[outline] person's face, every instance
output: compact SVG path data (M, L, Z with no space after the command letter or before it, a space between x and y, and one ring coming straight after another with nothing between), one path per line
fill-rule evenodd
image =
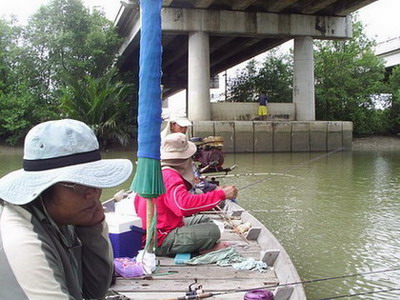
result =
M182 133L186 134L187 128L188 127L183 127L179 125L176 123L171 123L171 127L170 128L172 133Z
M51 191L44 200L45 202L46 208L49 214L58 225L67 225L92 226L101 222L105 217L103 208L99 200L102 192L101 189L70 183L57 183L52 187Z

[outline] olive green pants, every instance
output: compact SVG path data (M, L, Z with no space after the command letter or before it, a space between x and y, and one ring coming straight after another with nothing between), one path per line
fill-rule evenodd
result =
M184 221L185 225L177 228L170 232L164 240L162 245L156 249L156 255L161 256L173 256L178 253L197 253L198 251L212 248L220 238L220 231L218 227L209 217L200 214L191 217L187 217Z

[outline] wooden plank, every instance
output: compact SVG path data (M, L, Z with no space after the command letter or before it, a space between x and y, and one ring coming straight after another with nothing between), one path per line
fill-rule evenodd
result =
M123 294L127 296L131 300L164 300L175 299L179 297L183 297L185 295L181 293L165 292L155 292L151 294L138 292L136 293L124 292ZM246 292L235 292L237 293L232 293L219 295L214 297L208 298L206 299L239 300L243 300L245 293Z
M246 291L259 288L267 288L273 290L279 283L292 282L290 266L284 274L289 277L279 282L277 270L282 268L282 258L276 243L269 243L273 237L260 223L245 211L240 212L242 223L250 222L254 228L260 228L260 235L246 244L234 230L227 229L223 232L221 241L230 242L241 255L259 260L263 260L271 264L275 255L276 262L274 268L270 268L261 273L257 271L239 271L230 266L226 267L221 267L215 264L199 265L192 266L184 264L175 264L174 258L166 257L157 257L159 264L156 272L149 276L138 278L129 279L117 278L116 284L110 288L116 291L132 300L157 300L176 299L184 296L189 286L197 280L197 285L201 285L205 292L211 292L217 294L209 299L242 300ZM277 300L286 300L290 298L303 299L295 297L299 294L295 287L280 287L283 289L277 289ZM213 219L221 220L221 216L215 213L207 214ZM287 256L283 248L284 259Z
M193 281L194 278L200 279L198 278L214 279L218 280L222 278L229 280L230 278L241 279L249 280L256 276L266 281L272 281L276 280L275 272L271 269L268 269L264 272L261 273L257 271L243 270L237 270L230 266L223 267L214 265L187 266L163 266L157 269L157 271L150 276L152 280L176 280L174 279ZM121 276L117 279L121 281L126 280L146 280L142 277L135 279L123 279Z
M225 230L223 234L221 239L225 241L229 241L236 242L234 241L241 242L244 244L249 244L247 245L253 244L257 244L257 242L255 241L248 241L248 239L246 243L243 243L242 239L240 237L235 231L231 230Z
M161 280L139 280L132 279L128 280L117 280L115 285L110 288L120 293L129 292L143 292L152 293L161 291L183 293L187 291L190 284L195 282L192 280L182 280L178 279L165 281L165 279ZM204 292L225 292L229 291L232 292L244 289L248 290L261 288L278 284L278 280L264 280L264 278L259 278L255 276L250 280L237 279L233 278L227 281L225 278L213 279L198 279L198 284L202 285Z

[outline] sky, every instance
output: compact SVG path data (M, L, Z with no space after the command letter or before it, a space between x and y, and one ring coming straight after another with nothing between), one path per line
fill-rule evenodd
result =
M25 24L29 16L33 14L38 10L40 6L44 5L50 2L49 0L0 0L0 16L8 16L12 14L17 16L20 23ZM114 21L114 19L117 14L120 7L120 0L83 0L84 6L91 8L95 6L98 6L103 8L106 14L106 17L112 21Z
M366 27L366 33L368 37L375 38L377 42L381 42L391 38L398 37L400 36L400 0L378 0L359 10L359 16L361 20ZM0 0L0 16L8 16L11 14L16 15L22 24L26 23L27 18L35 12L40 6L49 2L49 0ZM120 7L120 0L83 0L85 6L91 8L94 6L98 6L103 8L108 18L113 21Z
M400 0L378 0L357 11L360 18L365 27L365 32L368 37L375 40L379 43L392 38L400 37ZM0 16L6 16L15 15L21 24L26 24L28 17L35 13L41 5L47 4L50 0L0 0ZM83 0L84 6L91 8L95 6L103 8L107 18L114 21L120 7L120 0ZM224 87L223 76L220 76L220 89L215 93L218 95ZM180 103L184 97L184 91L174 96ZM240 64L227 72L229 76L235 72L235 69L244 64ZM291 41L281 47L285 51L291 47Z

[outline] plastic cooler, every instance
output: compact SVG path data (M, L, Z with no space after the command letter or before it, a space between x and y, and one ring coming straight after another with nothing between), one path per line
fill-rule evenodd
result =
M141 248L142 242L142 238L144 231L141 227L141 220L139 217L132 215L122 215L114 213L106 213L106 220L108 224L109 228L109 235L112 245L114 256L114 258L121 257L135 257L138 253Z

